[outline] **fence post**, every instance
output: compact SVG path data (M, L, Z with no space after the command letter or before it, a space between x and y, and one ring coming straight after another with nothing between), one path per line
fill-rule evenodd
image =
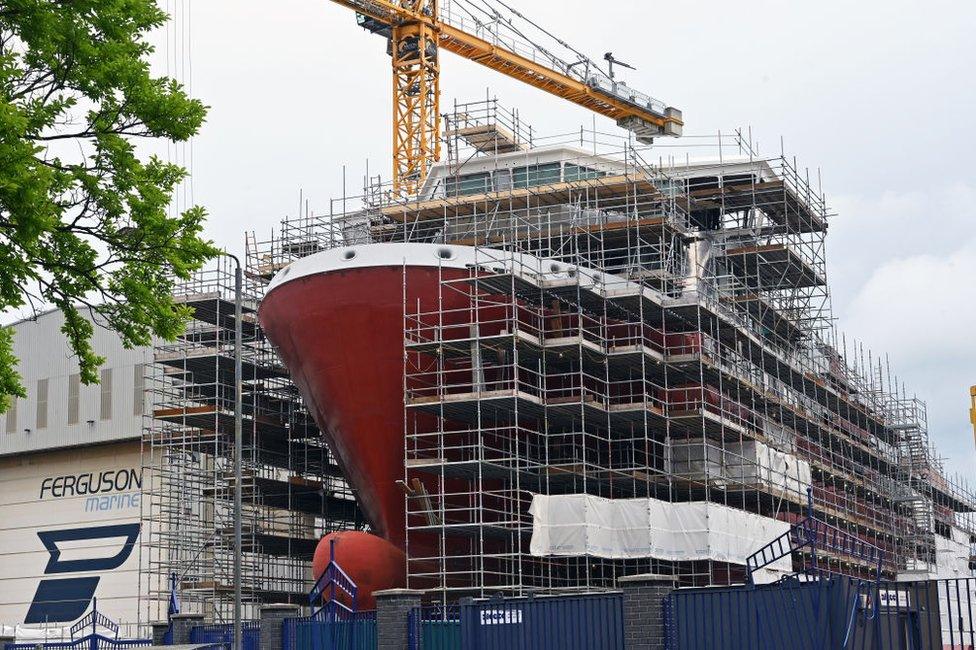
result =
M618 587L623 591L624 642L626 650L659 650L666 648L664 601L674 588L674 581L673 577L654 574L641 574L617 578Z
M178 613L171 616L172 634L172 645L185 645L190 643L190 635L192 628L204 624L204 615L193 613Z
M283 627L285 619L296 617L300 614L300 606L291 604L271 604L260 607L260 650L283 650Z
M152 642L154 646L166 645L165 638L166 633L169 628L169 622L164 621L162 622L155 622L151 623L152 637Z
M372 593L376 599L377 625L377 650L408 650L408 618L411 609L421 605L422 591L407 589L388 589Z

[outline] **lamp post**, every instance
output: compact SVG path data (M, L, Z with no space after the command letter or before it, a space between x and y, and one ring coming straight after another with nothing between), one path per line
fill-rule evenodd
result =
M233 569L234 591L233 616L233 650L242 650L242 601L241 578L242 528L242 268L239 258L232 254L226 252L222 254L235 262L235 288L234 377L235 384L234 429L234 512L233 516L234 526L234 558Z
M181 609L179 598L179 586L205 550L214 546L214 540L216 536L216 530L210 536L205 543L201 545L194 556L188 562L184 564L182 572L173 571L170 575L170 582L171 586L169 607L168 608L168 619L174 614L180 613Z

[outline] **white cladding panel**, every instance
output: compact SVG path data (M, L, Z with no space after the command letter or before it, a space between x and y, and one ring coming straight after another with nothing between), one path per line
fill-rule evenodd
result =
M14 348L28 398L16 400L13 426L8 426L12 414L0 414L0 456L48 449L139 438L143 425L142 415L146 402L145 394L141 393L142 404L135 395L137 387L136 370L152 361L152 347L141 347L125 350L117 334L100 327L95 327L93 345L95 352L106 359L103 370L111 370L111 417L101 412L102 386L80 384L77 406L77 423L69 424L69 378L78 371L78 366L60 329L64 321L62 313L56 310L40 315L36 321L24 321L14 324ZM38 380L47 379L46 421L38 422Z
M715 444L689 443L674 443L670 448L671 471L676 475L696 481L708 481L717 484L758 485L793 492L805 498L807 488L812 485L811 469L808 462L793 455L776 449L757 441L745 441L737 443L725 443L722 449Z
M583 494L549 495L534 494L530 509L533 519L533 531L530 544L531 553L536 556L586 556L616 559L655 558L673 561L714 560L743 565L750 555L772 540L790 530L788 523L722 505L706 502L689 502L673 503L650 498L610 499ZM769 568L783 572L792 571L792 559L787 556L774 561Z
M118 623L131 624L138 622L140 584L139 565L140 500L142 479L139 443L127 442L79 449L0 458L0 578L0 625L41 624L68 626L90 609L90 596L97 597L99 610ZM65 605L56 607L44 604L52 594L65 599ZM54 549L45 547L45 537Z

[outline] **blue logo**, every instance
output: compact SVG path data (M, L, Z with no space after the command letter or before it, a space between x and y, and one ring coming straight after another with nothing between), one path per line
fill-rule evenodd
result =
M55 530L39 532L38 536L50 555L44 575L65 573L112 570L122 565L131 555L140 530L140 523ZM66 622L75 620L87 611L99 581L99 575L89 577L44 579L40 582L24 623ZM59 543L84 540L109 539L125 537L123 547L115 555L84 559L62 560Z

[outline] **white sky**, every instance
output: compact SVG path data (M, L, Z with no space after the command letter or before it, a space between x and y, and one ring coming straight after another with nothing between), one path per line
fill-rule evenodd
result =
M973 170L976 43L976 2L877 0L801 2L694 0L672 3L621 0L597 3L580 0L511 0L518 8L595 59L608 50L639 69L622 75L630 85L683 109L687 133L712 133L750 126L765 150L776 150L781 136L802 167L821 168L828 199L837 211L828 240L828 269L841 328L872 347L889 353L894 371L928 403L931 436L951 459L950 468L976 480L976 455L968 414L968 386L976 383L976 180ZM184 17L170 33L169 57L178 63L194 94L211 106L208 122L193 146L193 198L210 211L209 236L232 250L242 250L244 229L266 236L282 216L296 214L300 188L317 212L328 211L328 199L341 194L342 164L346 165L350 189L357 194L366 168L389 177L391 81L384 41L356 27L352 13L326 0L159 0ZM542 131L567 132L591 121L589 113L446 53L442 63L443 103L483 98L487 89ZM188 60L177 56L184 42L193 46Z

